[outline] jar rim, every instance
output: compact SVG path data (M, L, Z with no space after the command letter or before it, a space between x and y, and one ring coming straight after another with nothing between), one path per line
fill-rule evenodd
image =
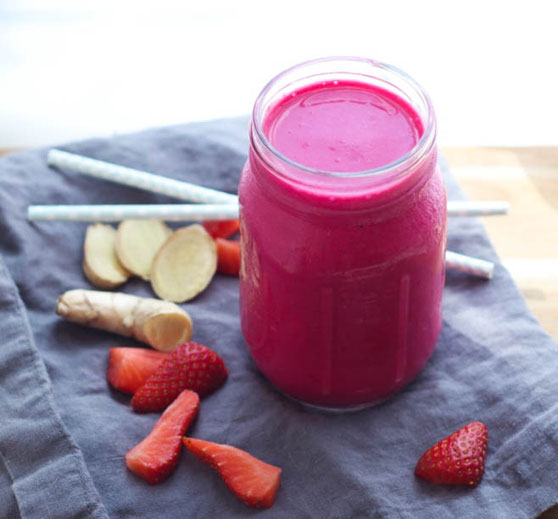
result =
M252 114L252 127L258 138L265 148L281 161L297 169L316 175L329 177L350 178L386 176L393 172L399 172L414 162L430 149L435 140L436 132L436 120L433 107L430 98L422 86L408 74L396 67L373 59L354 56L330 56L302 62L288 68L279 73L268 82L261 91L256 100ZM289 74L312 65L329 62L355 62L370 65L374 68L381 69L403 80L420 98L426 109L425 117L420 116L424 126L423 133L417 142L407 153L395 160L379 167L357 172L341 172L318 169L306 166L289 158L274 147L263 131L263 126L264 117L259 117L264 107L264 100L266 96L277 82Z

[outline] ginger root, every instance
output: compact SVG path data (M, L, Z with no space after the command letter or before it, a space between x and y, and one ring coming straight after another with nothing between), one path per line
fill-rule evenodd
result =
M149 280L151 268L155 255L161 246L172 233L171 229L162 221L154 220L127 220L120 223L117 234L116 243L116 251L118 258L124 267L134 274L138 275L145 280Z
M85 276L94 287L108 289L114 288L124 283L130 277L130 273L126 268L122 266L117 257L115 250L115 246L117 233L115 229L109 225L99 224L94 224L87 227L84 245L84 250L83 269Z
M216 272L217 262L217 251L215 241L200 224L194 224L175 231L161 247L154 258L151 270L151 282L154 292L162 299L175 302L183 302L193 298L206 288Z
M190 316L178 306L172 303L150 298L146 298L120 293L76 289L65 292L58 298L56 310L57 314L69 321L112 332L144 342L161 351L171 351L183 342L190 340L193 332L193 326Z

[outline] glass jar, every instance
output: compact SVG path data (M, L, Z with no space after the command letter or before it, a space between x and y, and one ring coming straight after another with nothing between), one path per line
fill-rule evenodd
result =
M278 75L263 90L255 103L250 130L250 149L239 187L242 253L243 257L240 279L240 302L242 330L253 359L264 375L283 393L308 405L341 410L365 407L385 399L413 380L431 355L441 329L441 303L445 274L444 259L446 239L446 194L436 159L436 123L431 102L421 87L401 70L363 58L327 58L300 64ZM294 125L284 134L308 147L327 122L326 140L339 124L351 133L351 124L368 124L369 114L355 115L350 110L371 109L380 118L400 110L407 113L418 134L410 150L399 155L397 138L380 134L388 125L377 127L380 153L397 154L387 163L361 171L352 171L346 164L341 172L333 168L305 164L277 148L271 137L272 122L288 116L290 98L318 93L334 104L339 85L363 89L362 96L379 94L377 107L356 98L334 109L339 121L313 119ZM358 131L353 142L344 142L346 157L356 156L374 135ZM320 165L330 159L317 156Z

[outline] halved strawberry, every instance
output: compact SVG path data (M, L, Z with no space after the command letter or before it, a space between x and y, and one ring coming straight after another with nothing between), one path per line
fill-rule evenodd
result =
M107 376L108 382L116 389L125 393L132 394L155 372L163 360L169 357L170 354L144 348L128 347L115 347L110 349Z
M194 391L184 390L165 411L157 422L149 435L141 442L127 453L125 458L128 469L151 484L156 484L166 479L173 471L179 461L181 438L185 433L196 416L199 408L199 397Z
M216 238L215 241L217 246L218 264L217 268L220 273L239 276L241 255L240 243L236 241L233 241L220 238Z
M248 506L253 507L270 508L274 503L279 485L282 469L259 460L243 450L227 445L219 444L193 438L183 438L183 442L186 448L199 459L216 470L232 493Z
M206 221L202 223L203 226L210 235L214 238L228 238L234 234L239 230L239 220L225 220L221 221Z
M484 472L486 459L488 432L486 426L480 422L472 422L437 443L425 452L419 460L415 470L415 475L434 483L452 485L464 485L475 487L480 483Z
M138 412L150 412L163 410L176 398L179 393L185 389L189 389L198 393L200 397L213 391L223 384L228 375L224 362L215 352L205 346L190 341L179 345L136 392L131 402L133 409Z

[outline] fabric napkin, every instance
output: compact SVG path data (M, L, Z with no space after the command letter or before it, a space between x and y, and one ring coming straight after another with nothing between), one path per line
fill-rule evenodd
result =
M58 222L28 223L25 216L28 203L169 203L165 197L47 167L45 149L8 156L0 161L0 248L5 264L0 269L0 517L12 518L170 518L257 517L268 518L474 518L531 519L558 500L558 348L532 316L506 270L499 265L491 282L449 272L444 295L444 326L435 353L415 382L385 404L355 414L331 415L310 412L279 394L258 372L250 358L240 331L238 312L238 279L219 275L202 295L184 306L195 322L194 339L215 349L225 360L231 374L224 387L202 401L199 418L188 434L202 439L235 445L284 470L275 507L261 511L249 509L228 492L216 473L185 452L175 473L163 484L151 487L125 469L124 453L147 435L159 416L133 414L127 397L109 388L105 378L109 346L135 345L134 341L60 320L54 313L56 297L68 288L90 288L80 268L85 224ZM234 193L247 150L247 120L235 119L165 128L63 146L66 150ZM417 459L432 444L473 419L485 422L489 430L487 469L482 483L476 489L435 486L412 476ZM498 262L479 220L457 217L449 222L449 249ZM132 279L121 290L151 297L149 284ZM463 196L449 173L444 167L450 200Z

